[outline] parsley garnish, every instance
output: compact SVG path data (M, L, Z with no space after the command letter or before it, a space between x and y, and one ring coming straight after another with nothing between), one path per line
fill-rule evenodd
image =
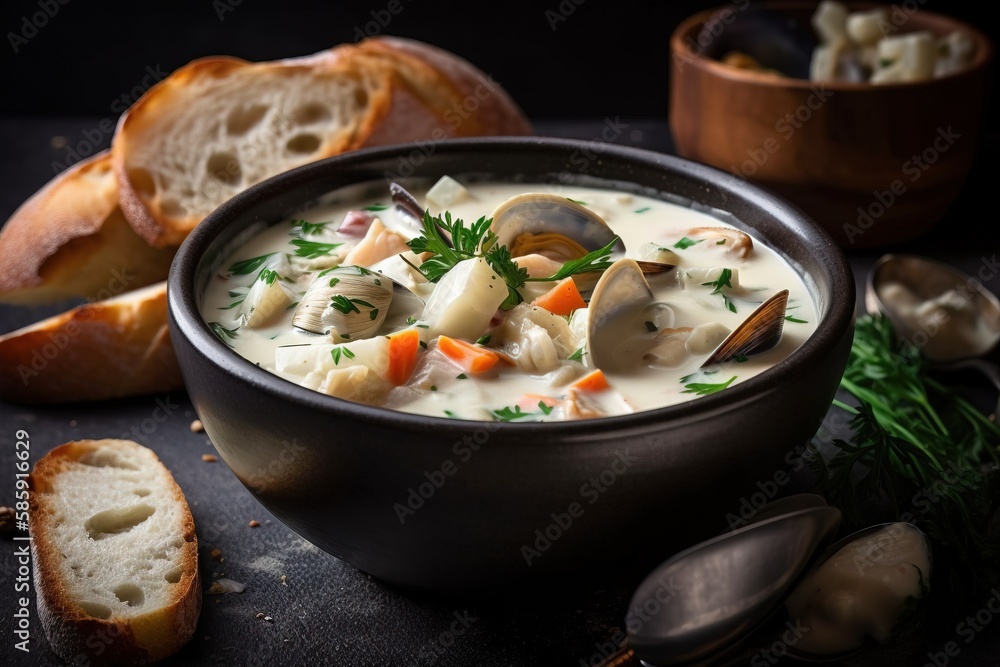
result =
M465 374L463 373L456 376L456 379L467 379L468 376Z
M411 326L415 324L416 324L417 320L416 318L412 316L408 316L406 319L406 324Z
M446 416L450 418L456 418L456 414L450 410L445 409L443 411Z
M553 407L548 405L543 401L539 401L538 406L541 411L546 415L548 415L553 411Z
M330 222L315 223L311 223L304 220L295 220L290 234L299 237L310 235L319 234L323 232L325 227Z
M725 287L732 288L731 280L732 276L732 270L728 268L723 268L718 278L714 281L702 283L703 286L714 286L711 296L717 294L722 296L725 307L733 313L737 312L736 306L722 290Z
M504 407L498 410L491 411L498 421L507 422L513 421L530 417L535 415L537 413L522 411L521 407L515 405L513 408L509 407Z
M234 308L238 306L244 302L245 297L233 302L227 306L219 307L219 309L224 310L229 310Z
M726 239L721 239L715 243L717 244L715 245L723 245L726 243Z
M583 347L576 350L568 356L568 360L578 361L582 361L583 357L586 353Z
M799 319L791 315L786 315L784 319L787 321L795 323L809 323L805 320Z
M674 248L682 249L686 249L691 247L697 244L702 242L704 240L692 240L685 236L681 238L678 242L674 244Z
M351 299L343 295L337 295L332 297L330 306L342 313L346 314L350 314L351 312L360 313L360 309L355 305Z
M230 266L228 271L235 275L244 275L252 273L257 269L271 256L276 254L272 252L260 256L237 262Z
M597 271L603 271L610 267L612 263L609 258L613 248L620 240L617 236L605 246L578 259L565 262L558 272L547 278L528 278L529 281L559 281L574 275Z
M236 338L238 335L237 329L228 329L217 322L210 322L208 324L212 331L228 346L232 347L232 345L229 341Z
M643 207L635 210L634 213L639 214L645 213L646 212L650 210L650 207Z
M486 345L490 342L491 338L491 334L485 334L476 340L476 343L482 345Z
M586 206L588 202L577 200L567 197L567 200L580 205Z
M691 383L685 384L685 390L681 393L694 393L698 395L706 395L718 392L728 387L738 377L733 375L730 379L722 383Z
M344 347L333 347L331 350L331 355L334 361L335 365L338 365L342 357L349 359L353 359L357 355L348 348Z
M565 262L554 275L544 278L529 278L527 270L517 265L506 246L498 244L498 236L489 228L493 220L482 216L468 228L460 218L453 219L448 210L441 216L431 216L429 211L424 211L421 235L410 240L407 244L414 253L427 252L433 254L418 267L411 265L431 282L436 282L461 261L479 257L485 259L491 267L504 281L508 288L508 296L501 305L502 309L508 310L523 300L518 290L528 281L559 281L575 274L606 270L611 264L609 259L612 247L620 241L617 236L609 244L578 259ZM451 239L450 245L441 232L447 232Z
M373 212L377 212L382 211L387 209L389 207L386 205L379 204L375 204L370 206L364 207L363 210Z
M273 285L275 281L282 277L275 271L264 268L258 276L258 280L263 282L269 286Z
M341 245L340 243L325 243L309 241L302 239L295 239L290 242L296 249L294 254L299 257L303 257L309 259L315 259L322 256L327 255L333 250Z

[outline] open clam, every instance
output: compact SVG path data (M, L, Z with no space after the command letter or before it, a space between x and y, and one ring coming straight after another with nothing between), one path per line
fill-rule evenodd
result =
M592 210L565 197L547 193L525 193L506 200L493 211L491 229L498 235L498 242L507 246L514 258L538 256L560 263L580 258L615 241L617 236L604 219ZM635 259L644 274L663 273L674 268L674 264L655 256ZM624 244L619 238L612 247L612 252L629 255Z
M634 259L624 258L616 261L602 275L595 288L588 308L586 332L586 345L589 355L589 363L606 371L625 371L639 366L648 352L659 343L658 335L674 325L674 311L668 304L656 301L639 265Z
M293 326L315 334L329 335L338 342L366 338L375 334L384 324L391 307L395 316L405 311L405 315L419 314L423 307L423 301L404 286L384 275L356 266L341 266L320 275L304 294L297 307L292 320Z
M782 335L789 293L787 289L777 293L764 302L739 325L729 335L709 356L701 367L704 368L711 365L725 362L738 357L746 357L769 350L777 345Z

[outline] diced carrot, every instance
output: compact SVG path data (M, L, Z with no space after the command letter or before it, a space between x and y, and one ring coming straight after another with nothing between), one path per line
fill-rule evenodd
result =
M477 346L464 340L451 338L442 334L438 339L438 349L468 372L474 374L486 372L498 363L499 357L495 352L486 348Z
M416 365L420 340L419 332L415 329L407 329L389 336L389 358L388 381L397 386L405 384L412 374Z
M597 392L610 389L610 385L602 371L599 368L572 383L571 387L575 388L582 391Z
M568 277L560 281L546 293L536 298L530 305L542 307L557 315L569 316L573 311L587 306L572 277Z

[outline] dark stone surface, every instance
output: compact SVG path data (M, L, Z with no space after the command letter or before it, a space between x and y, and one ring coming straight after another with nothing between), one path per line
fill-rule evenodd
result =
M206 597L196 636L184 650L163 664L178 665L487 665L597 665L624 628L630 593L638 581L627 581L598 590L584 586L538 591L504 599L435 599L394 590L309 545L267 514L222 462L204 463L200 455L214 451L206 436L188 430L195 415L184 392L88 405L29 408L0 404L0 480L0 505L14 504L16 432L21 428L30 434L32 463L57 444L76 439L128 436L155 450L186 493L198 530L201 572L206 585L217 572L248 585L245 593ZM0 219L5 219L26 198L53 175L51 164L66 153L49 145L54 134L77 142L85 129L97 127L100 119L7 119L0 120L0 178ZM1000 618L969 636L956 627L963 617L985 610L986 597L980 607L938 610L937 618L948 619L929 626L917 637L850 661L850 666L924 665L949 642L956 642L957 657L937 656L948 664L980 667L1000 664ZM1000 241L995 229L968 234L973 216L986 217L990 174L985 158L953 216L925 238L900 248L938 257L972 272L995 254ZM30 612L30 654L15 650L12 614L16 607L17 542L0 539L0 654L8 665L55 665L61 663L49 649L37 618L32 589ZM672 147L665 122L623 119L631 125L618 141L664 151ZM593 139L600 136L602 120L538 123L539 134ZM21 309L0 305L0 334L27 324L63 307ZM834 409L816 439L823 442L844 431L844 417ZM861 287L866 269L882 253L849 254ZM807 490L809 481L800 469L779 494ZM220 548L224 561L212 560L210 551ZM259 611L271 616L272 622L254 618ZM1000 278L986 284L1000 292ZM985 386L976 386L983 398L990 398ZM773 664L761 655L754 664ZM259 520L261 527L249 528L249 520ZM165 420L153 420L169 411Z

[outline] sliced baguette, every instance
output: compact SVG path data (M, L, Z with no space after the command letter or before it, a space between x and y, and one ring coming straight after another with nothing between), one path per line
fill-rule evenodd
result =
M148 91L121 117L112 144L114 167L121 187L120 204L127 220L150 244L159 247L178 244L209 212L250 185L302 164L366 146L474 135L530 134L531 126L511 97L483 73L453 54L408 40L372 38L356 45L346 44L307 57L257 63L222 57L199 59L179 69Z
M142 287L165 279L176 248L153 248L132 230L119 209L119 191L109 152L105 151L68 169L23 203L0 230L0 256L5 257L5 269L0 275L0 302L19 304L54 303L72 298L101 299L123 290Z
M178 651L194 634L202 603L194 521L183 493L169 472L152 451L130 440L80 440L56 447L38 461L29 477L30 501L29 527L32 537L33 570L40 622L56 655L73 664L124 664L140 664L161 659Z
M89 401L175 390L184 385L170 342L166 311L166 283L160 283L106 300L87 304L0 337L0 401L29 404Z

